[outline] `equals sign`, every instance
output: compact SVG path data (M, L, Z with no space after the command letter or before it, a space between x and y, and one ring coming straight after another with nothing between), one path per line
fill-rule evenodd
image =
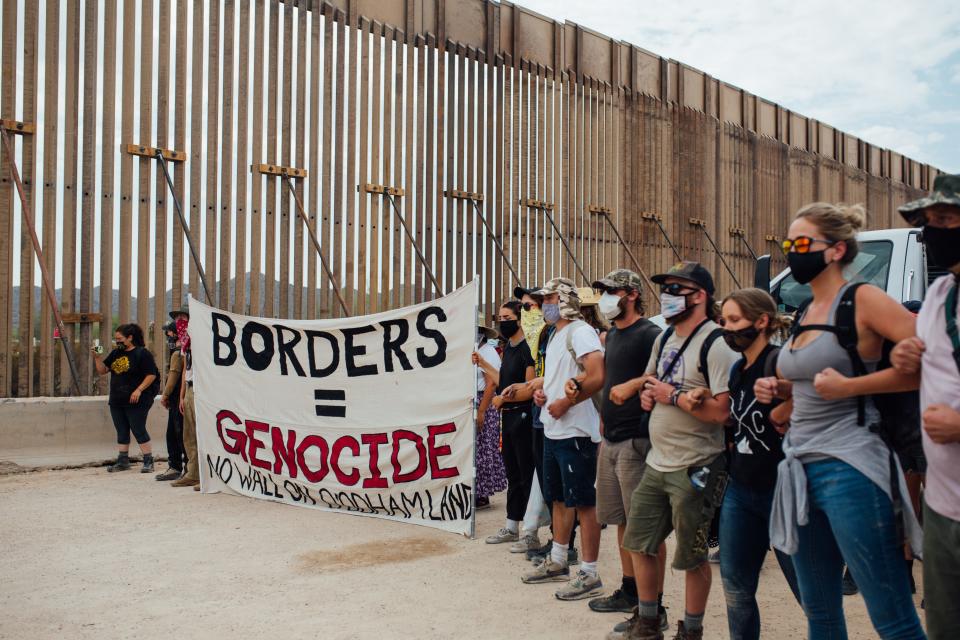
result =
M346 407L341 405L319 404L316 405L316 415L326 417L345 417ZM320 401L338 401L345 402L345 390L329 390L315 389L315 400Z

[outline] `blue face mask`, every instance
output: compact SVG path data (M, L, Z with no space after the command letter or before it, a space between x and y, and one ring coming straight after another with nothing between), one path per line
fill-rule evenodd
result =
M686 309L686 297L673 295L665 293L660 294L661 311L662 315L668 319L675 317L683 313Z
M559 321L561 318L560 308L558 303L544 303L542 306L543 317L545 322L552 325Z

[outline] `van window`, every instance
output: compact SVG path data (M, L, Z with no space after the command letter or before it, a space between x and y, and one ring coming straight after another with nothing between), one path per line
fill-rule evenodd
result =
M886 291L890 264L894 244L888 240L874 240L860 243L860 250L853 262L845 268L845 275L848 280L868 282ZM788 274L775 288L772 293L783 311L792 312L796 310L801 303L812 296L809 284L801 285L794 278L792 274Z

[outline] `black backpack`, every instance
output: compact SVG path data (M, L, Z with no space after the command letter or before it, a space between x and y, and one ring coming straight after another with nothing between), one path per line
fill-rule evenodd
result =
M901 525L902 501L897 480L895 452L907 452L919 445L922 438L919 393L915 391L872 395L872 400L880 415L879 421L870 425L866 425L866 396L858 396L858 425L866 426L879 435L888 448L891 477L891 490L895 512ZM811 325L801 326L801 320L811 299L807 299L799 306L791 334L792 339L804 331L817 330L833 333L850 359L855 377L869 374L857 348L858 342L855 301L857 289L865 283L852 283L843 293L836 312L835 325ZM884 340L881 357L875 370L879 371L891 367L889 356L894 344L888 340Z
M708 359L709 352L714 342L723 335L723 329L719 327L715 327L705 339L701 346L699 357L698 369L704 378L707 389L711 386L709 374ZM674 327L670 326L664 331L659 345L656 362L658 368L664 352L666 345L674 331ZM672 372L680 356L689 342L698 331L702 325L701 323L687 339L663 375L664 377L668 377Z

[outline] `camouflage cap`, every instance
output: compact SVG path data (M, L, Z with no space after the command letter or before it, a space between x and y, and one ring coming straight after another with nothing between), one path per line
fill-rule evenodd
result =
M640 276L636 273L628 269L616 269L608 274L603 278L592 283L592 288L602 291L621 289L641 290L643 282Z
M534 293L544 296L555 293L559 294L559 305L561 314L561 318L568 320L575 320L581 317L580 311L581 303L580 297L574 282L567 278L558 277L550 280L539 290Z
M905 220L913 226L922 226L925 222L925 209L935 205L942 205L960 207L960 174L940 174L934 180L932 192L927 197L912 201L899 207L898 211Z

